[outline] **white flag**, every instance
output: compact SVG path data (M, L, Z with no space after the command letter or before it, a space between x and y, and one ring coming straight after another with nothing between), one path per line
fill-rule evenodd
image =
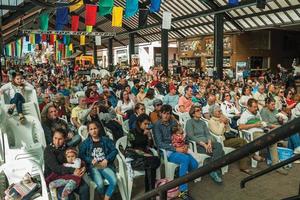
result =
M162 29L171 29L171 25L172 13L168 11L164 11L163 14Z
M101 46L101 36L95 36L95 41L97 46Z

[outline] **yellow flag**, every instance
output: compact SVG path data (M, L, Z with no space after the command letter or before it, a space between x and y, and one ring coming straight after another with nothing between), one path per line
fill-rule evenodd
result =
M72 51L73 51L73 44L71 42L69 45L69 50Z
M92 32L93 28L93 26L86 26L86 32Z
M121 7L113 7L112 16L112 26L115 27L122 27L123 10L123 8Z
M80 45L85 45L85 35L81 35L80 38Z
M80 0L78 3L69 7L69 11L72 12L78 9L84 5L83 0ZM73 0L68 1L70 2Z

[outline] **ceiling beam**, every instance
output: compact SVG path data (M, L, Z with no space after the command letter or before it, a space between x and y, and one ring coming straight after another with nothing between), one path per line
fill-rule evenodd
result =
M0 5L0 10L17 10L21 7L19 6L17 6L5 5Z
M243 31L243 27L234 20L232 18L227 12L224 12L224 16L225 20L226 20L232 23L238 30L242 32ZM213 1L203 1L203 0L199 2L204 3L214 10L215 10L219 9L220 6L216 3Z
M172 19L172 23L181 22L183 22L187 20L201 17L214 15L220 13L228 12L228 11L242 8L252 6L257 4L256 0L244 0L239 3L239 5L235 6L226 5L224 6L220 6L218 9L214 10L213 9L207 10L203 10L199 12L194 13L178 17ZM130 33L135 33L142 30L145 30L153 28L158 28L162 25L159 23L154 23L156 24L152 24L143 28L138 28L131 31L121 32L122 33L117 33L117 36L123 35L127 35Z

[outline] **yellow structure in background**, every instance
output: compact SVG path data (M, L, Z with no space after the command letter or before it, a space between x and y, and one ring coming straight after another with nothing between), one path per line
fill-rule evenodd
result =
M94 64L94 60L93 56L86 56L82 55L80 56L79 56L75 58L75 62L80 64L81 65L88 65L92 64L92 65Z

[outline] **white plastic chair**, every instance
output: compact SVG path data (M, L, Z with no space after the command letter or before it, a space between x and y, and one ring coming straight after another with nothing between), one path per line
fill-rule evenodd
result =
M242 138L243 138L248 142L250 142L254 140L254 138L253 133L250 132L246 130L242 130L239 132L241 132L243 136ZM258 161L257 161L252 158L251 160L251 164L252 168L256 168L258 164ZM256 155L259 155L259 152L255 152Z
M129 120L125 120L124 122L123 120L122 126L124 133L127 134L129 133Z
M80 126L78 130L78 134L81 136L82 140L82 141L86 139L88 136L87 126L83 125L81 126Z
M39 176L39 179L42 187L41 194L35 198L33 199L40 200L47 200L49 199L47 191L47 188L45 180L42 169L40 168L39 164L32 160L28 159L29 160L18 160L7 162L0 166L0 173L3 171L8 180L9 185L11 184L20 182L27 172L28 173L32 176L35 177Z

